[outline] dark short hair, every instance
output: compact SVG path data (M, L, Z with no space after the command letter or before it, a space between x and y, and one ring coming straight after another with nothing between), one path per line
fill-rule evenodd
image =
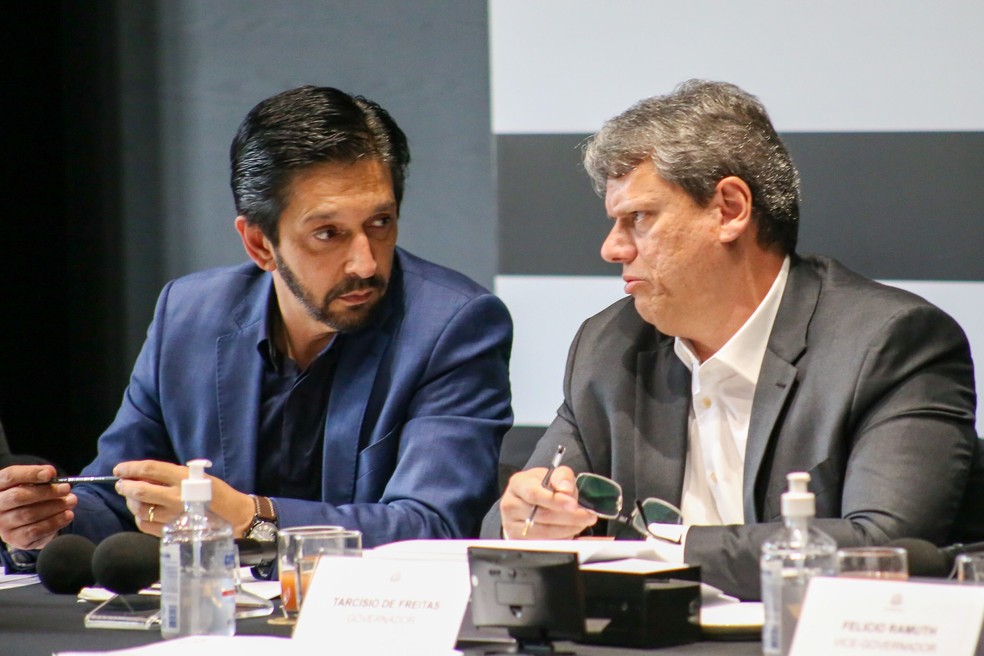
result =
M313 165L325 163L348 163L375 158L389 167L396 203L401 204L410 156L406 137L387 111L373 101L329 87L304 86L283 92L260 102L246 116L239 128L230 148L231 184L237 213L245 217L248 223L259 226L268 239L277 245L279 219L287 203L286 192L295 174Z
M785 254L795 252L799 220L799 176L787 150L775 130L764 107L758 99L732 84L689 79L671 93L642 100L608 122L584 146L583 161L596 191L603 196L608 180L626 175L647 158L652 160L659 175L666 181L679 186L699 205L705 206L714 194L717 183L726 176L737 176L749 185L753 198L753 219L757 226L758 242L765 247L776 247Z

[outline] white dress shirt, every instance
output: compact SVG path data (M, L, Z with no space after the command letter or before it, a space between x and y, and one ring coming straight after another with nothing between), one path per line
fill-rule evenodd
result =
M692 372L692 398L688 426L688 446L681 505L684 522L684 530L663 525L651 527L658 533L672 539L679 534L681 545L667 545L658 552L668 560L681 561L687 525L744 524L743 503L743 471L746 443L754 395L762 363L788 276L789 260L787 256L769 291L750 317L722 348L702 363L686 339L675 338L675 354Z

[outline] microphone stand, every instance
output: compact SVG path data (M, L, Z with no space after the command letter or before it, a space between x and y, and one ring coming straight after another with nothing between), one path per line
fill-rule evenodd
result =
M236 620L270 616L274 611L274 605L272 601L245 589L242 584L240 560L237 549L235 558L236 572L235 576L236 604L235 618Z

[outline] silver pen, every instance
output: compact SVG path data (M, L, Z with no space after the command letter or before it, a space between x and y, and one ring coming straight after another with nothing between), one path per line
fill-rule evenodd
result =
M554 471L560 464L566 448L562 445L558 445L557 450L548 467L541 484L543 488L549 489L550 479ZM526 536L529 530L534 523L534 519L539 506L534 506L525 522L522 533L522 537Z

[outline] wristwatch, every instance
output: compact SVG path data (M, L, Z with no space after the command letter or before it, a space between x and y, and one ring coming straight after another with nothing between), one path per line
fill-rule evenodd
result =
M244 537L262 542L274 542L277 537L277 513L272 501L269 497L250 495L254 502L255 511L252 521L244 533Z

